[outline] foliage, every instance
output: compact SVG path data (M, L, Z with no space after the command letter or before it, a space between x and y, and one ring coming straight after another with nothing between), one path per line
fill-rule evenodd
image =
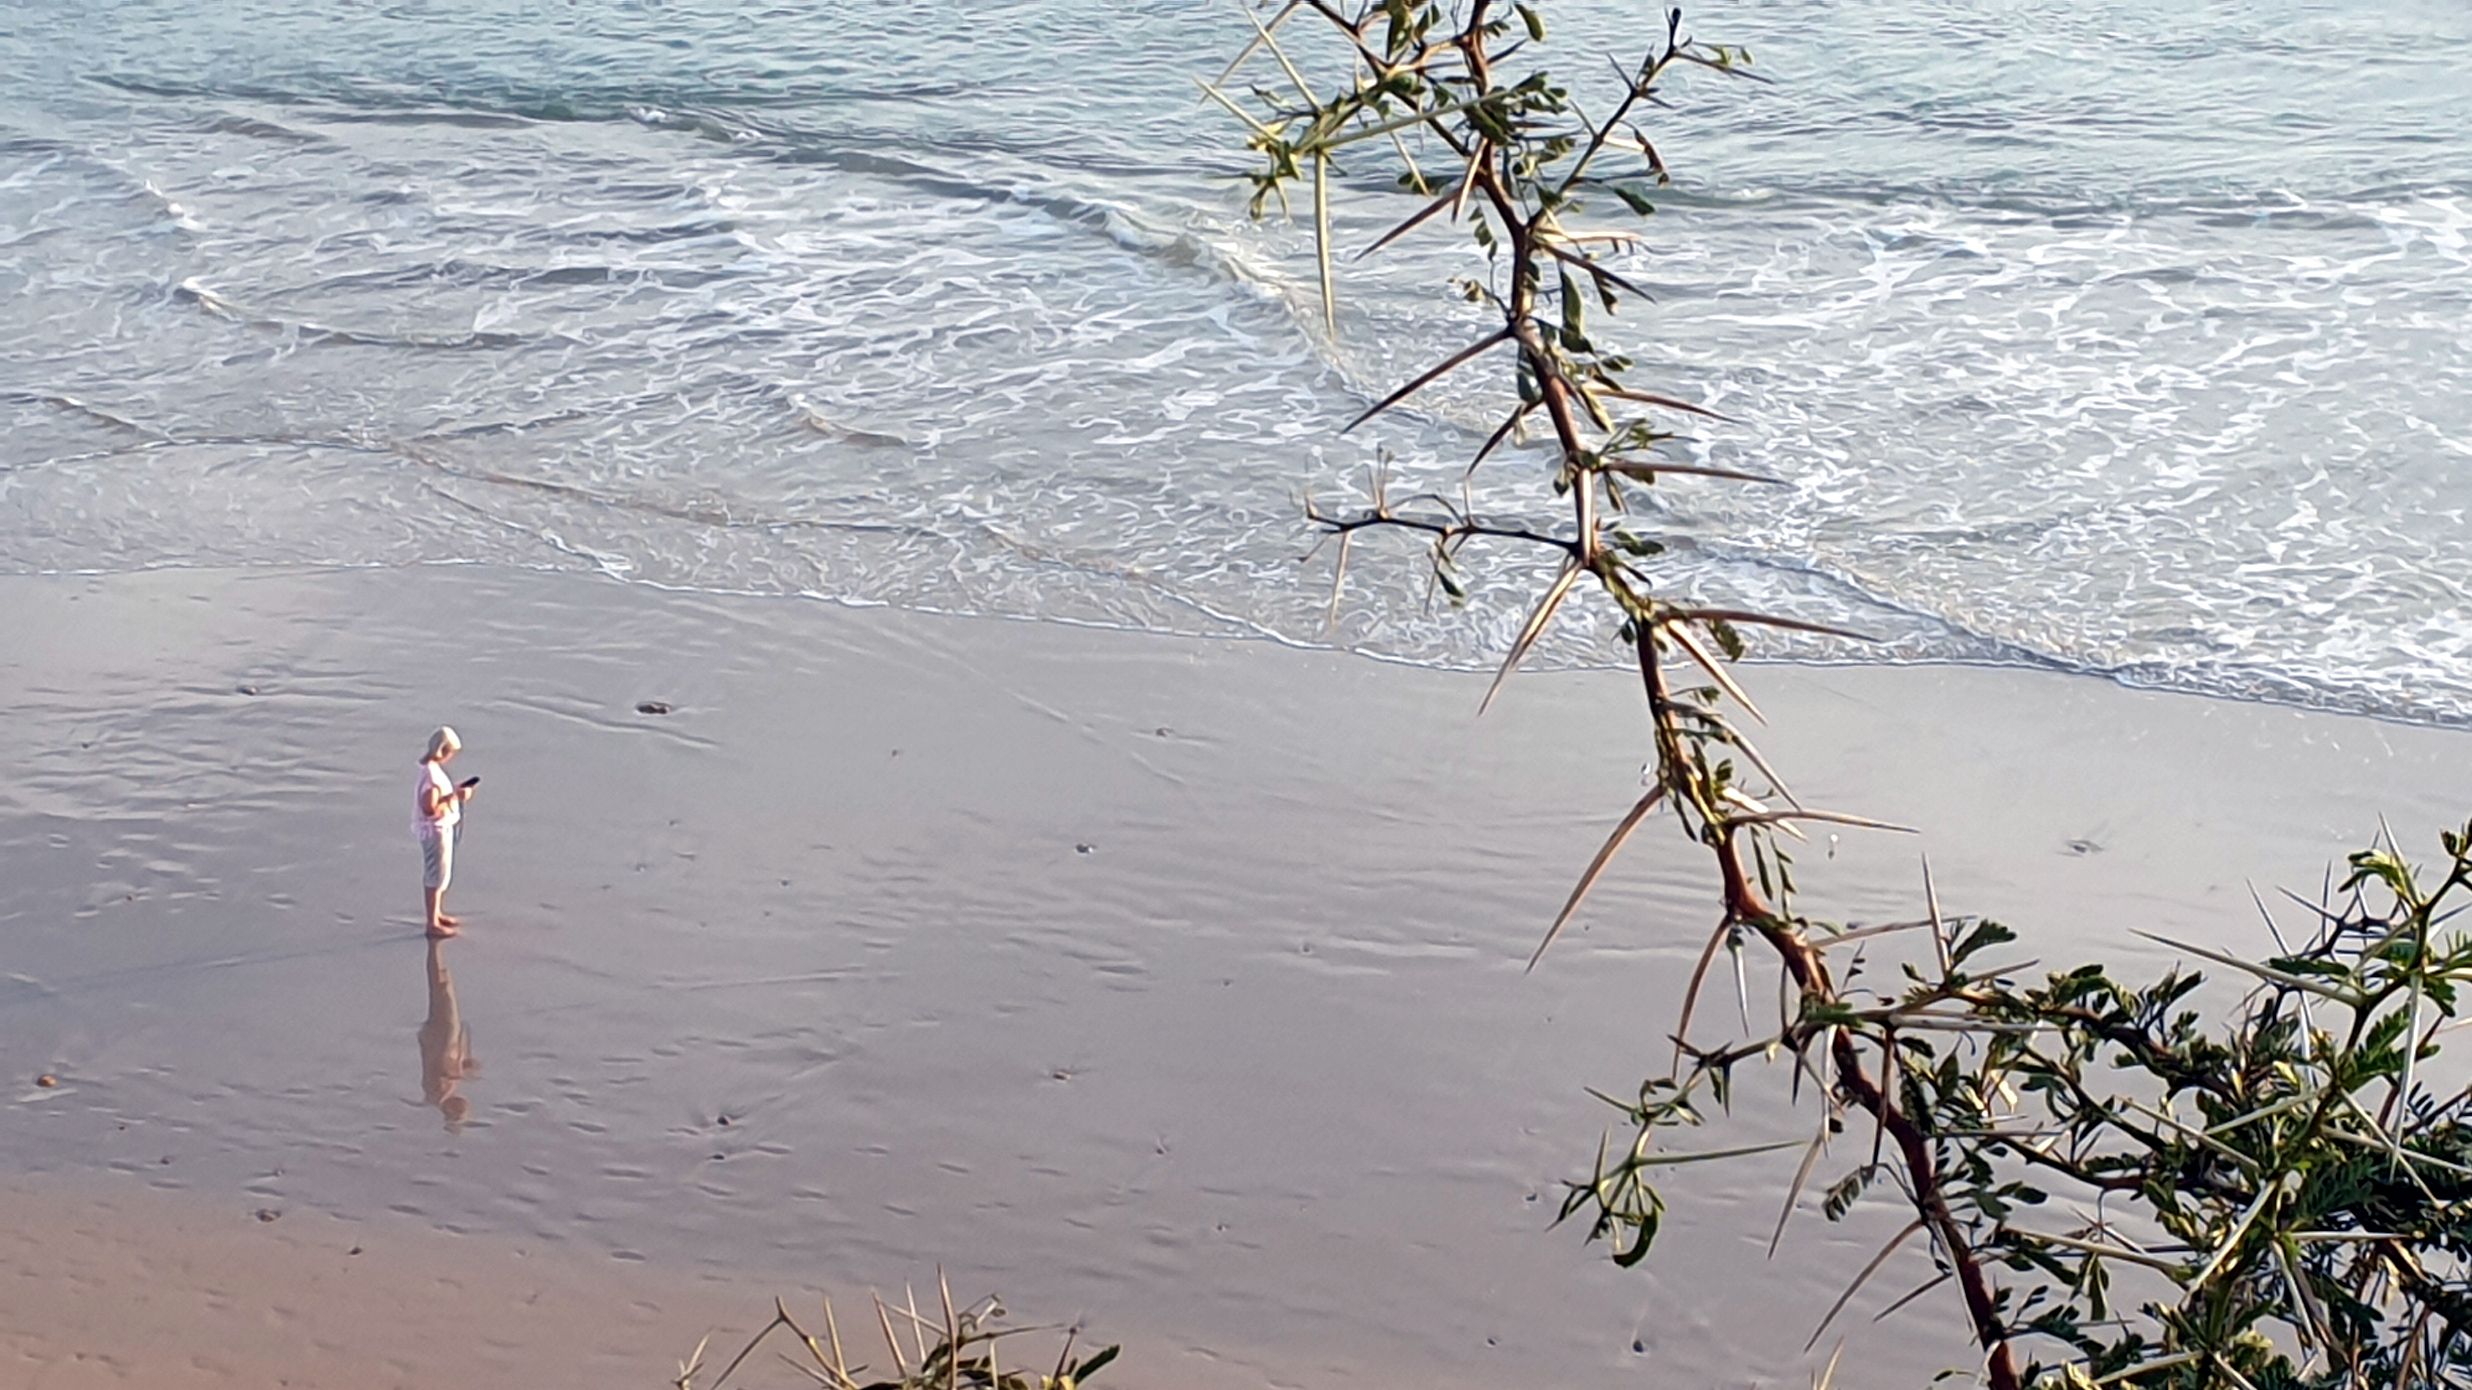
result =
M1033 1330L999 1327L1005 1309L993 1299L968 1308L956 1308L950 1289L939 1275L940 1319L921 1316L914 1294L898 1309L878 1297L873 1300L877 1325L888 1352L890 1376L850 1362L828 1297L822 1304L825 1338L813 1337L778 1300L774 1319L744 1345L704 1390L724 1390L748 1358L778 1331L794 1336L805 1359L784 1355L779 1359L807 1380L828 1390L1074 1390L1116 1359L1120 1348L1112 1345L1081 1358L1074 1357L1075 1332L1067 1331L1056 1359L1043 1371L1026 1362L1008 1370L1000 1362L1000 1342ZM680 1367L675 1390L697 1390L709 1338ZM909 1328L908 1347L897 1329Z
M1823 1209L1837 1220L1869 1184L1887 1182L1919 1213L1848 1290L1859 1289L1900 1244L1946 1220L1961 1258L1944 1257L1929 1290L1971 1265L1990 1274L1991 1306L2004 1339L2034 1338L2054 1359L2019 1372L2023 1384L2152 1387L2465 1385L2471 1378L2472 1291L2463 1258L2472 1245L2472 1096L2436 1093L2424 1071L2472 973L2472 940L2440 930L2472 893L2471 828L2442 836L2447 867L2434 886L2389 848L2356 853L2340 904L2304 903L2316 924L2304 941L2257 962L2177 941L2165 944L2228 969L2252 986L2213 1027L2193 1005L2203 977L2179 971L2134 989L2092 964L2026 981L2027 969L1983 959L2015 938L1996 922L1939 919L1844 934L1798 919L1804 942L1854 959L1833 992L1805 991L1772 1035L1686 1052L1684 1064L1622 1105L1637 1143L1572 1190L1564 1215L1584 1215L1627 1263L1645 1253L1661 1211L1648 1179L1661 1132L1702 1123L1705 1101L1725 1102L1737 1064L1757 1058L1831 1059L1840 1076L1779 1219L1779 1232L1849 1109L1869 1110L1868 1156L1828 1190ZM1877 985L1863 985L1859 941L1899 931L1928 933L1930 956ZM1874 1104L1847 1056L1879 1059Z
M1470 542L1540 548L1560 562L1505 655L1488 703L1574 593L1595 595L1617 618L1647 699L1655 782L1614 826L1537 949L1542 956L1631 835L1660 809L1711 857L1719 909L1685 999L1673 1063L1619 1106L1633 1134L1564 1203L1627 1266L1649 1253L1664 1207L1652 1180L1659 1168L1777 1145L1674 1153L1661 1142L1727 1104L1741 1063L1782 1065L1823 1111L1779 1216L1778 1237L1838 1132L1851 1131L1862 1160L1824 1191L1823 1213L1838 1220L1872 1191L1894 1192L1912 1217L1822 1319L1822 1331L1899 1248L1921 1235L1937 1275L1891 1308L1953 1283L1991 1386L2306 1387L2472 1384L2472 1137L2461 1092L2444 1099L2425 1080L2440 1028L2472 973L2472 943L2439 930L2472 880L2465 833L2445 836L2446 871L2432 884L2387 843L2354 857L2343 901L2306 904L2316 920L2303 943L2261 961L2170 943L2238 975L2251 989L2212 1026L2195 1007L2203 978L2181 971L2136 987L2091 964L2027 982L2029 967L1986 959L2014 937L1997 923L1941 915L1899 925L1848 931L1798 912L1788 842L1807 823L1879 824L1801 805L1742 731L1760 713L1729 669L1750 627L1812 628L1778 616L1697 605L1659 589L1654 542L1625 526L1628 490L1673 473L1767 482L1752 471L1673 461L1671 419L1713 412L1630 384L1632 360L1600 341L1591 316L1645 295L1611 263L1637 244L1581 217L1644 217L1671 172L1636 115L1665 106L1660 84L1688 68L1748 78L1749 53L1694 43L1671 10L1592 119L1572 90L1540 66L1509 72L1548 46L1542 6L1475 0L1286 0L1206 93L1245 124L1256 214L1308 185L1327 322L1332 291L1331 190L1339 161L1382 167L1416 206L1366 251L1420 230L1459 225L1487 255L1488 274L1453 282L1492 326L1350 422L1351 430L1488 355L1509 350L1501 419L1469 466L1541 424L1565 515L1550 525L1481 520L1465 496L1393 504L1378 476L1366 506L1306 513L1338 546L1333 609L1359 534L1413 534L1454 598ZM1692 1043L1692 1014L1717 952L1757 946L1777 965L1781 1000L1775 1029L1713 1048ZM1890 980L1865 982L1865 954L1911 944ZM1272 77L1235 89L1248 64ZM1344 64L1345 84L1307 78Z

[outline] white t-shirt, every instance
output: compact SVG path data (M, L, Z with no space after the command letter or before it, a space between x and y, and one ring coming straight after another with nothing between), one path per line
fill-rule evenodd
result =
M433 836L452 829L460 820L460 806L453 797L454 788L439 763L423 760L415 790L413 829L417 836ZM423 791L434 787L440 796L439 814L434 818L422 813Z

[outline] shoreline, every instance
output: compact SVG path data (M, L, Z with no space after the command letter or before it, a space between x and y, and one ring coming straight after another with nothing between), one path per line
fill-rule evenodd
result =
M1660 1251L1627 1274L1545 1219L1602 1125L1582 1086L1619 1091L1653 1068L1715 902L1687 851L1643 834L1533 977L1519 968L1604 829L1636 793L1636 686L1597 672L1522 672L1477 722L1484 677L1290 646L820 603L759 604L577 575L455 566L406 571L194 571L0 578L0 679L22 688L25 775L0 790L0 864L21 887L0 910L0 1061L68 1084L12 1103L0 1163L23 1191L110 1174L206 1201L387 1218L696 1281L898 1281L944 1262L964 1289L1001 1292L1025 1320L1074 1319L1127 1348L1124 1382L1562 1379L1734 1384L1808 1377L1775 1317L1825 1305L1868 1254L1868 1227L1799 1215L1775 1264L1760 1258L1784 1178L1757 1164L1677 1199ZM1745 680L1775 720L1761 746L1810 803L1922 826L1924 837L1848 835L1807 852L1811 910L1864 921L1911 915L1925 849L1949 910L2001 916L2049 966L2075 955L2158 974L2169 955L2125 928L2252 945L2247 884L2304 886L2389 818L2408 850L2464 816L2447 770L2472 765L2472 734L2008 668L1757 665ZM416 891L393 769L441 718L461 728L485 782L452 903L467 933L450 944L481 1066L470 1127L449 1132L419 1094ZM1924 1306L1856 1336L1876 1369L1927 1374L1963 1354ZM1808 1127L1779 1097L1748 1098L1739 1142Z
M1493 661L1458 664L1436 662L1375 650L1294 639L1205 607L1193 608L1228 631L1185 631L1069 614L1030 615L993 611L971 611L814 592L713 588L616 575L598 568L517 567L476 560L422 560L399 563L226 565L184 563L141 569L62 569L0 574L0 582L104 581L155 575L193 574L230 577L285 575L305 578L373 573L488 573L537 576L560 581L583 579L671 598L750 604L819 605L850 614L880 612L928 622L984 623L1114 634L1169 642L1261 646L1302 654L1334 656L1433 675L1493 677ZM2472 716L2419 716L2386 708L2354 708L2328 701L2196 689L2133 677L2133 665L2074 666L2029 651L2013 659L1943 655L1876 658L1763 655L1753 650L1735 665L1748 671L1978 671L2096 682L2130 693L2268 709L2442 732L2472 732ZM1534 651L1521 676L1582 677L1631 672L1627 663L1539 665Z

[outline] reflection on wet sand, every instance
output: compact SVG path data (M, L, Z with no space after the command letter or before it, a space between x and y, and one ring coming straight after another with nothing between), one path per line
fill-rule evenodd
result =
M469 1119L470 1100L458 1090L462 1081L477 1073L477 1060L471 1056L469 1029L463 1024L452 977L444 959L444 940L432 939L427 943L426 970L429 1003L427 1017L418 1032L424 1102L438 1107L448 1131L459 1134Z

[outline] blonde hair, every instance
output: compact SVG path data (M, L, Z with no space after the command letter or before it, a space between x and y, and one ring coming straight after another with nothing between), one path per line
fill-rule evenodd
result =
M459 736L451 726L441 726L430 735L423 761L434 762L447 752L459 751L462 745Z

